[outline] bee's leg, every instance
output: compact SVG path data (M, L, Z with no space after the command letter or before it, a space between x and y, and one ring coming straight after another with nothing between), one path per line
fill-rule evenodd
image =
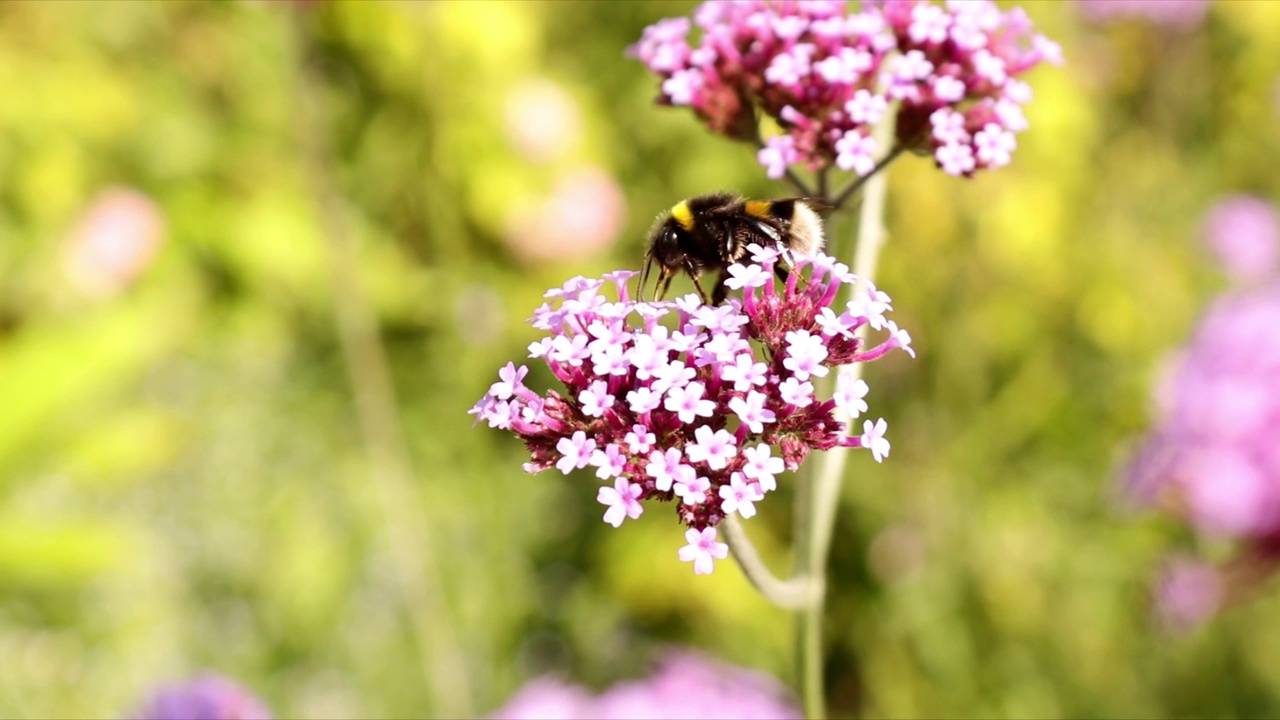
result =
M774 271L779 280L785 283L789 276L789 269L780 263L775 263Z
M691 274L690 276L704 304L708 304L709 302L707 294L701 285L698 276Z
M726 285L727 272L722 271L719 275L715 286L712 292L712 304L719 305L723 303L727 296L728 289Z
M660 301L665 298L674 275L673 273L666 273L660 278L658 286L655 289L654 301Z

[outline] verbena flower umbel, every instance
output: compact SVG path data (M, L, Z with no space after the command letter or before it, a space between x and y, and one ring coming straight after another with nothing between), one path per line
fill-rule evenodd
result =
M859 12L849 12L844 0L714 0L698 7L693 17L702 34L692 43L690 18L668 18L648 27L629 51L662 79L659 103L690 107L711 130L739 140L756 141L760 114L773 118L785 132L767 140L757 156L771 178L779 178L794 164L815 171L832 165L867 176L892 148L877 148L870 130L896 102L898 146L932 155L940 168L953 175L971 176L977 170L1008 165L1018 134L1029 127L1022 108L1033 97L1030 87L1018 77L1041 62L1062 63L1060 46L1037 33L1021 8L1004 11L988 0L949 0L943 6L924 0L887 0L865 3Z
M833 398L816 398L813 380L848 364L873 360L898 347L912 354L909 334L884 316L891 306L889 297L827 255L800 257L785 284L774 283L774 265L781 261L778 251L751 245L752 263L731 265L728 286L744 293L718 306L706 305L693 293L670 303L631 301L625 284L637 273L619 270L600 279L574 278L545 295L550 301L536 311L531 324L549 334L530 346L530 357L544 362L566 389L539 395L522 383L529 369L510 363L499 372L499 379L470 412L524 440L532 458L524 468L535 473L554 467L566 474L589 467L603 484L596 497L606 508L603 520L615 526L641 515L644 500L671 501L688 532L678 556L704 575L728 552L714 528L730 512L751 518L756 504L777 487L777 474L798 468L810 452L841 446L869 448L878 462L890 452L884 419L862 421L863 434L850 436L834 414L838 406L854 419L866 412L866 382L840 370ZM858 298L838 313L831 307L841 285L860 284ZM881 343L870 347L854 335L864 325L888 335ZM618 301L606 299L606 282L616 286Z

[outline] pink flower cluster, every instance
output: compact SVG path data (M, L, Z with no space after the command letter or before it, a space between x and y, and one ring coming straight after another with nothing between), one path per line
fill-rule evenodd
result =
M1043 61L1061 64L1060 46L1037 33L1021 8L1003 11L991 0L949 0L943 6L924 0L885 0L865 3L860 11L849 13L843 0L713 0L700 6L693 16L702 33L696 45L690 41L691 21L684 17L665 19L647 28L630 52L662 78L660 104L691 107L710 129L737 139L755 140L758 113L774 118L786 132L766 141L757 158L773 178L781 177L792 164L816 170L832 165L867 176L892 148L877 148L870 129L896 106L898 147L931 154L944 172L970 177L976 170L1006 166L1016 145L1016 134L1029 127L1022 108L1032 98L1031 88L1017 77Z
M796 259L794 270L780 290L773 279L779 251L752 245L752 263L731 265L727 285L744 293L720 306L706 305L693 293L674 302L631 302L625 283L637 273L619 270L600 279L574 278L546 295L551 301L538 309L531 323L549 335L530 346L530 357L544 361L566 390L539 395L522 383L529 369L509 362L485 396L470 411L492 427L509 430L525 441L532 458L524 468L533 473L554 467L565 473L589 467L606 485L598 490L605 521L615 526L642 513L641 500L675 501L680 520L689 528L679 557L707 575L728 550L717 538L716 525L730 513L752 518L756 503L777 487L777 474L798 468L809 452L843 446L868 448L879 462L889 453L885 420L864 421L861 436L849 436L834 414L838 407L855 419L865 412L868 386L847 369L838 370L833 398L819 399L812 381L848 364L877 359L896 347L912 353L909 334L883 315L891 307L888 296L850 273L846 266L823 254ZM840 286L860 282L862 293L839 314L831 308ZM888 333L886 341L867 348L854 334L863 325ZM617 287L618 301L609 301L603 292L607 280ZM675 319L672 328L659 321Z
M1146 441L1132 470L1133 487L1144 497L1158 499L1161 492L1175 493L1197 528L1216 534L1247 538L1280 548L1280 445L1275 432L1280 423L1280 342L1280 281L1253 289L1227 294L1211 306L1188 345L1180 353L1157 393L1158 411L1155 430Z
M1257 574L1235 572L1239 565L1275 567L1280 560L1280 446L1276 431L1280 421L1280 345L1280 278L1268 284L1229 293L1212 304L1189 343L1174 359L1157 392L1157 415L1154 428L1126 472L1130 490L1140 501L1166 507L1204 533L1239 539L1244 549L1228 574L1240 578ZM1180 608L1173 616L1184 616L1192 609L1215 606L1200 598L1193 602L1174 598L1170 607ZM1196 587L1185 578L1206 578L1205 572L1198 571L1168 585L1172 588Z
M550 678L540 678L528 684L491 716L495 720L611 720L673 718L688 720L710 720L716 718L734 718L742 720L781 720L803 716L783 686L775 679L765 674L715 662L690 652L669 653L650 678L616 684L597 696L581 687Z

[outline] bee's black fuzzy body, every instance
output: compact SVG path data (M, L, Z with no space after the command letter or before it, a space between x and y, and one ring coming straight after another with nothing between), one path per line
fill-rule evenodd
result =
M682 270L689 274L703 299L708 299L698 279L705 273L715 270L722 271L711 296L714 303L722 302L727 292L723 270L743 258L752 243L808 255L821 250L823 245L823 227L816 210L824 205L811 197L769 200L748 200L729 193L714 193L693 197L680 202L660 216L651 234L641 286L642 293L651 264L657 264L660 274L655 292L656 298L664 296L673 274ZM783 263L776 265L780 278L788 273Z

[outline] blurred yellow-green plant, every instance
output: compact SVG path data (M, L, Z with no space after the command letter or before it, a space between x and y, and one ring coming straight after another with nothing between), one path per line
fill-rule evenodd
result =
M654 79L622 52L650 22L690 11L690 3L270 3L0 3L0 263L0 658L0 716L118 717L152 684L213 669L253 687L281 717L479 715L497 708L528 678L555 671L594 688L643 672L662 647L675 642L792 680L791 616L759 599L731 563L703 579L675 559L679 527L654 514L616 530L600 523L594 488L555 474L526 476L518 441L472 425L465 411L536 335L522 320L566 277L638 265L650 219L678 198L725 187L763 198L781 193L743 148L706 134L686 113L653 106ZM1263 596L1188 636L1167 636L1149 618L1149 584L1158 560L1193 539L1175 524L1131 513L1116 502L1114 474L1147 421L1149 388L1163 353L1176 346L1223 280L1197 242L1201 215L1219 197L1239 191L1280 199L1279 3L1218 0L1198 25L1169 27L1144 19L1089 20L1074 2L1028 3L1037 27L1063 44L1068 66L1036 75L1030 122L1012 166L967 182L941 175L924 158L904 157L889 172L888 246L878 278L921 354L869 367L879 404L895 429L893 462L855 458L841 503L829 586L827 683L832 713L877 716L1272 716L1280 712L1279 598ZM779 502L751 521L752 537L773 566L785 566L791 519Z

